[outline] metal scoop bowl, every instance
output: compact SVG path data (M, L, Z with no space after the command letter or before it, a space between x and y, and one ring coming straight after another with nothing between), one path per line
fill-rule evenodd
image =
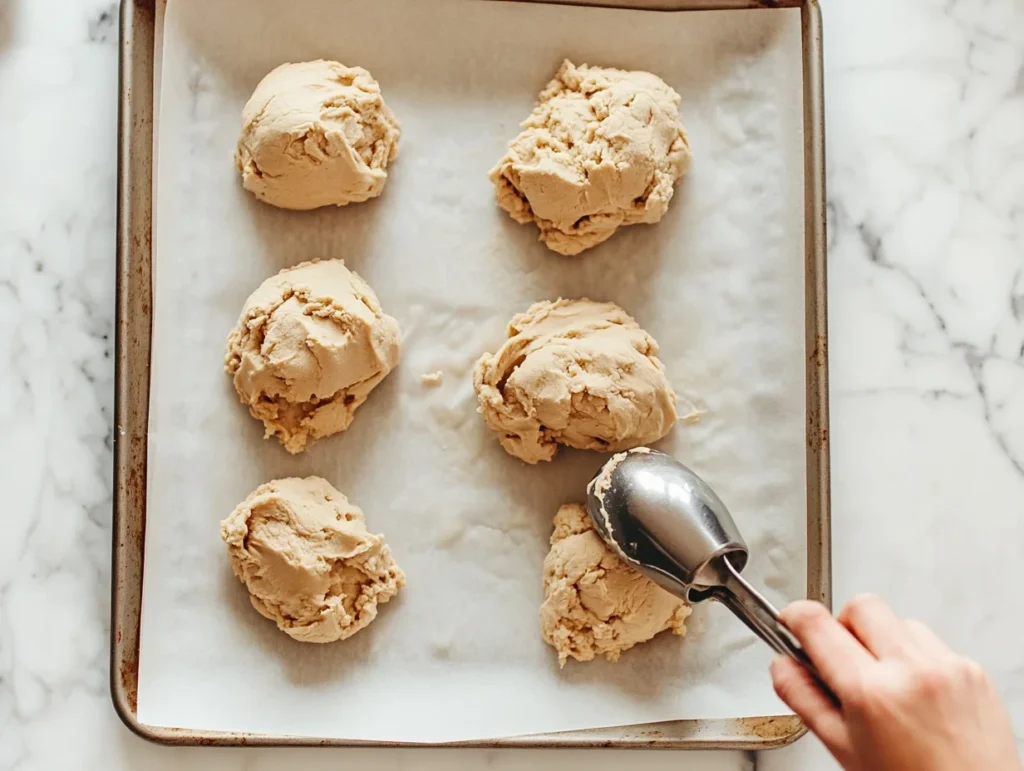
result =
M693 604L710 598L722 603L778 653L788 656L805 667L825 694L837 705L837 699L823 682L799 642L779 618L778 611L740 575L749 559L749 551L728 509L712 489L698 475L668 455L645 447L614 455L588 485L587 510L599 534L620 557L665 590Z

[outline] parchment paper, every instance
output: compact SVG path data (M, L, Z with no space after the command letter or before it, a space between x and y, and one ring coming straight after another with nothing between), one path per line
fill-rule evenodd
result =
M159 132L148 513L138 711L141 722L161 726L411 742L468 740L665 720L780 714L767 674L770 650L719 607L700 607L685 639L665 634L625 654L619 664L571 662L560 672L553 651L540 640L537 615L552 516L561 503L582 500L585 483L606 457L564 450L553 463L531 468L505 455L476 412L470 370L477 356L500 345L508 319L537 299L584 296L617 301L656 337L676 389L702 413L699 423L679 425L661 446L704 474L733 511L754 552L748 575L779 603L805 592L803 192L799 20L797 11L662 13L465 0L169 0L165 22ZM606 244L577 258L558 257L496 207L487 174L563 58L656 72L680 92L696 159L661 225L625 228ZM403 329L403 362L361 408L351 429L298 457L289 457L238 402L222 369L224 340L248 294L271 273L313 257L342 257L369 281ZM369 628L346 642L320 647L293 642L256 614L229 568L218 524L255 486L274 477L322 474L366 511L371 528L386 535L409 584ZM260 78L280 62L330 57L371 69L403 126L400 150L383 198L345 208L295 214L270 208L242 190L231 160L243 105ZM439 388L423 387L421 373L444 371Z

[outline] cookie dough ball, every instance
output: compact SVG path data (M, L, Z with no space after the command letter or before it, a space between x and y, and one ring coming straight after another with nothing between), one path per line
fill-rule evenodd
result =
M475 364L474 381L481 413L507 452L530 464L553 459L559 443L576 448L614 452L654 442L667 434L677 420L676 397L657 356L658 344L626 312L613 303L561 299L555 302L540 302L513 318L507 329L508 339L496 354L486 354Z
M570 657L580 661L589 661L602 655L611 661L617 661L621 653L665 630L685 636L685 621L692 611L687 603L664 590L630 567L610 550L595 531L584 506L579 504L561 506L555 517L550 551L544 562L544 580L545 598L540 610L542 638L557 650L560 666Z
M302 642L325 643L350 637L374 621L380 604L388 602L406 582L404 574L393 559L383 537L367 532L364 514L326 480L316 476L275 480L257 487L221 524L221 535L226 545L234 574L247 586L253 607L291 637Z
M225 367L242 402L248 405L252 415L264 423L267 437L276 436L290 453L302 452L311 441L343 431L351 424L356 410L399 361L400 331L396 320L384 314L372 289L356 274L348 270L342 260L301 263L266 280L247 300L237 324L228 337Z
M660 222L673 195L673 185L689 167L691 155L686 133L679 117L680 96L657 76L646 72L574 65L566 59L555 77L540 94L536 107L489 177L496 187L498 204L519 223L534 223L540 228L540 238L551 250L567 256L577 254L608 239L620 225Z
M383 100L379 84L365 69L343 65L334 61L319 61L283 64L264 77L243 109L242 129L235 157L244 187L266 202L282 208L302 210L364 201L382 194L387 178L387 165L395 159L400 132L398 121Z

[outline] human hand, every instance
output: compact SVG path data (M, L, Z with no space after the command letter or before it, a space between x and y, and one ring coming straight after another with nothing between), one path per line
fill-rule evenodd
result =
M1022 771L1009 718L986 673L975 663L954 653L935 634L919 622L899 619L887 604L874 595L859 595L844 607L836 620L821 604L802 600L789 605L780 616L799 641L825 681L842 703L837 709L814 683L804 668L789 658L780 658L772 663L771 672L777 695L798 714L847 771L964 771L971 768L989 771Z

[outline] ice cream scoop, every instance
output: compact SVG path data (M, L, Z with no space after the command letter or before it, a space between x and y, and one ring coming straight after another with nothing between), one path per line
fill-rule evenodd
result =
M740 575L748 561L749 551L727 507L708 484L688 468L666 454L645 447L614 455L588 485L587 508L596 529L610 547L632 566L666 590L692 603L711 598L722 603L777 652L792 658L808 669L820 687L835 702L835 697L822 682L808 656L788 628L780 621L778 611Z

